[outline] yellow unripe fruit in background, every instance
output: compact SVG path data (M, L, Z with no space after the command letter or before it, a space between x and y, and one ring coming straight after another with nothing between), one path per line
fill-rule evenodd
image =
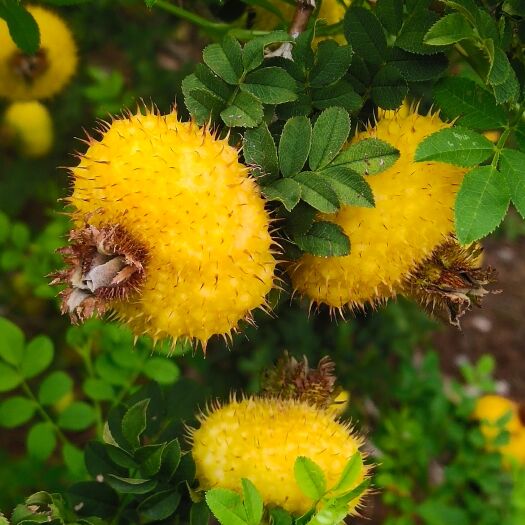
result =
M29 157L38 157L46 155L53 145L53 125L51 117L46 107L37 101L30 101L28 102L15 102L8 106L3 118L3 124L5 127L8 135L13 141L22 155Z
M26 100L47 98L59 92L71 78L76 69L77 63L77 49L70 30L64 21L59 16L48 10L38 6L31 6L27 9L34 17L38 25L40 33L40 50L34 55L25 55L15 44L10 36L7 24L4 20L0 18L0 97L4 97L14 100Z
M487 441L487 449L492 450L496 449L504 456L504 465L510 467L514 464L525 465L525 425L520 416L520 405L513 400L497 395L486 395L478 398L472 417L479 421L481 430ZM509 433L509 441L501 445L495 445L494 441L503 430ZM502 426L497 422L506 416L510 419Z
M192 453L196 466L196 476L202 489L206 490L217 487L240 491L242 478L249 479L259 491L266 506L279 506L295 515L302 515L316 503L304 495L295 481L294 467L297 457L305 456L317 463L325 475L328 489L335 485L349 459L358 451L362 443L361 439L353 434L348 424L338 421L332 410L319 408L306 403L290 399L256 397L238 401L234 400L224 406L215 408L200 418L201 426L192 432ZM355 482L355 488L364 480L367 470L364 465ZM359 497L350 504L349 513L359 504Z
M250 178L248 168L239 162L237 149L229 145L227 139L219 139L207 128L200 128L193 123L179 121L176 112L163 116L150 112L112 121L99 141L92 140L78 167L72 169L74 191L70 201L74 208L74 219L79 228L88 223L97 228L117 225L146 252L144 280L127 300L113 299L110 304L119 318L128 324L136 334L146 334L155 339L167 338L199 340L204 345L215 334L229 336L241 320L251 318L252 309L265 306L266 296L273 286L275 260L271 250L270 219L256 182Z
M337 0L323 0L317 19L325 21L329 25L335 24L343 20L347 8L344 4ZM272 12L259 6L254 6L255 16L254 27L263 30L270 30L274 29L278 26L283 24L283 21ZM278 9L281 13L283 18L287 26L291 22L296 8L294 5L282 0L270 0L270 3ZM343 42L345 41L343 35L334 35L334 38ZM350 0L346 0L345 4L350 5Z
M336 214L320 214L321 219L331 221L341 226L350 239L352 252L347 256L323 258L305 254L289 268L294 289L316 303L324 303L333 308L359 308L368 303L383 301L399 292L403 279L437 247L454 230L453 209L456 193L466 170L447 164L436 162L414 162L414 155L418 144L427 136L451 125L442 121L436 114L420 115L412 108L405 106L398 111L383 112L376 125L369 125L366 130L357 134L352 142L370 138L380 139L396 147L400 153L399 159L385 171L366 178L372 189L375 201L375 208L343 207Z

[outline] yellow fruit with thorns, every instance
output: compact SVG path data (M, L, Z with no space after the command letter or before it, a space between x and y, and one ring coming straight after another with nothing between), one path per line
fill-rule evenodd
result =
M13 142L23 156L32 157L39 157L47 154L53 145L53 126L51 117L47 108L37 101L12 103L7 109L3 118L3 123L9 140Z
M302 401L271 397L255 397L240 401L234 400L223 406L216 406L208 413L200 417L200 428L191 431L192 453L196 466L196 476L201 488L206 490L217 487L241 492L241 478L249 479L260 492L265 504L269 506L279 506L295 515L302 515L316 503L302 493L294 478L294 467L297 457L306 456L320 466L325 476L328 490L336 484L350 458L358 452L363 440L353 434L348 424L338 421L332 410L318 407ZM361 484L366 476L368 468L362 464L353 484L345 489L350 490ZM360 496L350 502L348 512L353 514L360 501Z
M4 97L14 100L26 100L47 98L59 92L71 78L76 69L77 63L77 49L71 33L67 25L59 16L48 10L38 6L29 6L28 10L36 20L40 33L40 49L33 55L29 55L18 49L10 36L7 24L4 20L0 19L0 97Z
M294 289L315 303L325 303L335 310L347 306L353 309L380 302L396 294L404 288L404 279L438 247L453 231L453 207L456 194L466 169L438 162L414 162L414 154L418 145L426 136L451 125L442 121L437 114L419 115L415 109L404 106L398 111L383 112L375 125L369 125L366 130L357 134L352 142L370 138L380 139L396 147L400 153L399 159L390 167L381 173L367 177L375 199L375 208L343 207L336 214L320 215L324 219L340 225L351 241L351 252L348 256L326 258L306 254L289 268Z
M193 123L179 121L176 112L163 116L152 112L140 113L108 123L100 140L89 139L89 148L72 171L74 190L70 200L77 229L70 234L71 245L62 251L70 267L56 274L55 282L69 285L63 292L63 308L76 322L110 309L136 333L149 335L154 339L163 338L197 340L204 346L211 336L218 334L228 338L242 320L251 320L252 310L265 307L265 299L273 284L275 262L269 230L270 219L256 183L238 159L239 152L224 139L219 139L207 128L200 128Z
M255 17L254 22L254 28L265 30L271 30L281 26L285 28L291 23L296 7L294 4L284 0L270 0L270 4L279 10L281 18L269 10L261 6L254 6ZM323 0L318 15L318 19L323 21L330 25L336 24L342 21L348 6L351 4L350 0L341 1L339 0ZM344 43L346 39L341 35L333 35L332 38Z

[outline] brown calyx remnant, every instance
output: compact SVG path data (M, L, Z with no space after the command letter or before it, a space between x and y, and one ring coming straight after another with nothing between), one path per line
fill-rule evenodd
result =
M28 54L18 51L10 58L10 67L14 73L28 83L32 82L46 71L50 65L47 57L47 53L45 49L40 49L34 54Z
M460 329L460 318L474 305L480 307L484 296L490 293L499 293L499 291L488 291L484 286L496 282L496 272L492 267L482 268L480 262L483 249L477 242L467 246L461 246L455 237L451 236L435 249L430 256L415 269L405 281L404 286L404 292L415 300L430 313L444 318Z
M52 274L52 285L64 284L68 286L60 293L62 300L61 307L62 313L69 313L72 323L77 324L92 316L99 316L106 312L113 300L127 300L131 294L138 291L141 284L145 277L146 249L138 243L119 225L98 228L92 225L87 225L83 228L71 230L69 236L69 246L59 249L67 266L65 269Z
M518 416L522 425L525 426L525 401L522 402L518 404Z
M323 357L319 362L316 368L310 369L306 355L299 361L285 352L274 367L266 371L262 381L262 393L265 395L278 397L286 399L297 399L324 408L330 405L341 390L335 388L336 379L334 362L327 356Z

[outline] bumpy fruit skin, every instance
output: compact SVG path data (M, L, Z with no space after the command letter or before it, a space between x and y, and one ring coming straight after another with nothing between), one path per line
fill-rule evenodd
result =
M46 107L37 101L31 101L27 102L16 102L11 104L7 109L4 115L3 121L8 133L13 139L21 154L28 157L38 157L46 155L50 150L53 144L53 125L51 117Z
M59 92L71 78L77 68L77 49L71 33L65 22L58 16L47 9L37 6L31 6L27 9L34 17L39 27L41 43L40 51L43 55L44 64L41 71L34 78L27 80L13 65L13 61L22 54L10 37L7 25L4 20L0 19L0 97L5 97L12 100L26 100L47 98Z
M404 277L430 254L453 230L453 205L456 193L466 170L447 164L435 162L413 162L417 145L427 136L451 125L440 120L437 114L420 115L414 108L403 106L400 110L381 113L377 125L369 125L366 130L357 134L352 142L356 142L369 138L378 138L391 144L401 152L396 163L381 173L367 177L375 199L376 208L343 207L335 214L321 215L322 219L334 222L341 226L351 240L351 252L348 256L327 258L305 255L289 267L294 288L315 303L324 303L333 308L362 308L364 304L381 302L401 291L401 284Z
M272 241L269 231L270 219L256 183L248 175L248 169L238 161L238 150L228 145L227 139L218 140L208 128L200 128L193 123L179 121L176 112L163 116L148 112L113 121L107 128L100 141L93 140L78 167L72 169L74 189L71 199L75 221L79 227L87 221L96 227L118 225L146 250L145 279L134 298L128 301L114 301L112 306L118 317L129 324L136 334L146 334L156 339L166 338L200 340L203 346L214 333L229 336L241 320L249 318L253 309L265 306L265 298L273 285L275 261L271 247Z
M323 20L330 25L336 24L343 19L347 8L338 0L323 0L318 17L318 19ZM266 30L272 30L282 24L282 21L273 13L263 7L255 6L255 17L254 26L259 29ZM291 23L295 10L295 6L282 0L270 0L271 4L280 10L284 20ZM331 37L343 43L345 42L343 35L335 35ZM345 4L350 5L350 0L346 0Z
M318 464L325 474L328 488L332 487L338 480L348 460L359 450L362 441L352 433L348 425L338 421L331 410L319 408L304 402L291 399L269 398L247 398L241 401L232 400L229 404L215 408L209 413L201 417L201 427L192 433L192 453L196 466L196 476L203 490L218 487L240 491L242 478L246 478L253 482L261 494L265 505L280 506L292 514L300 515L309 510L314 503L301 492L294 478L294 464L298 456L306 456ZM354 485L359 485L367 474L364 466ZM353 511L360 501L353 500L348 512Z

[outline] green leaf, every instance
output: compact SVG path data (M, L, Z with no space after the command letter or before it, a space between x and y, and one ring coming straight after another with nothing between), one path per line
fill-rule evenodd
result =
M138 402L127 410L122 419L122 432L124 437L134 448L140 446L140 438L144 431L146 430L147 422L146 416L150 400L149 399L145 399Z
M418 515L423 519L425 525L440 525L444 524L465 525L471 525L471 520L466 511L461 508L450 505L435 499L427 499L421 504L417 510Z
M312 98L312 104L316 109L323 110L333 106L337 106L342 107L349 112L355 112L361 108L363 102L361 98L354 90L350 83L345 80L341 80L334 85L327 87L319 88L311 90Z
M262 123L258 128L247 130L244 135L243 144L243 151L246 164L253 166L252 172L258 176L269 175L272 177L277 177L279 173L279 169L277 153L277 149L273 138L267 127L266 123Z
M51 373L44 379L40 385L38 393L38 400L43 405L52 405L56 403L65 396L70 393L73 387L73 381L69 375L62 371L58 370Z
M290 514L283 509L276 507L278 508L273 508L269 510L269 512L271 519L271 525L292 525L293 520Z
M501 84L491 86L496 100L497 104L502 104L507 102L511 102L515 101L519 97L520 85L517 78L516 74L511 67L511 71L507 79Z
M145 3L148 8L152 8L157 2L157 0L145 0Z
M238 92L230 106L223 110L220 115L224 122L229 127L244 127L253 128L260 124L264 116L263 107L260 101L254 96L249 93L240 91Z
M310 121L307 117L299 116L288 120L284 126L279 145L279 159L280 169L284 177L290 177L300 172L304 165L308 157L310 151L312 136L312 129Z
M439 53L439 49L424 43L424 38L426 34L438 19L438 15L428 10L414 9L405 21L401 30L395 42L396 46L401 48L409 52L425 55Z
M202 89L211 92L215 97L219 98L222 102L226 103L227 101L233 93L235 88L229 85L225 82L207 66L204 64L200 63L195 66L194 76L198 82L192 87L195 88Z
M399 151L389 144L379 139L375 139L371 138L360 141L345 148L332 162L331 166L343 166L356 172L362 175L371 175L382 172L390 167L396 162L399 157Z
M434 99L440 108L444 116L449 119L459 118L456 123L461 126L483 130L497 129L507 125L507 116L505 110L496 104L495 98L487 91L473 81L465 78L455 77L447 77L439 82L434 88Z
M309 165L312 170L316 170L327 166L337 155L348 138L350 130L350 118L346 110L336 107L332 107L327 109L321 113L316 121L313 129L311 150L309 156Z
M39 374L49 367L53 359L54 353L54 349L52 341L46 336L41 335L36 337L28 343L19 369L22 376L26 379L31 378Z
M0 358L7 362L9 365L18 366L21 362L24 355L24 342L25 338L23 333L17 325L2 317L0 317Z
M460 41L464 39L474 38L474 32L471 26L465 18L460 13L450 13L437 21L429 30L424 37L424 43L429 45L440 46L449 45Z
M408 89L406 81L398 69L392 65L387 64L378 71L372 82L371 96L373 101L380 107L384 109L396 109L401 105L408 92Z
M84 452L75 446L68 443L65 443L62 448L62 457L67 468L75 477L80 478L85 478L87 475L87 473L84 461Z
M403 0L378 0L376 7L375 13L383 26L390 34L396 35L402 26L403 18Z
M247 43L246 44L243 49L243 54L242 58L245 71L248 72L253 70L260 66L264 59L264 50L268 44L290 42L294 39L285 31L275 31L266 35L254 38Z
M460 127L453 127L451 128L446 128L434 133L423 140L418 146L415 155L415 161L436 161L445 162L459 166L467 167L474 166L486 160L494 151L494 147L493 143L483 136L469 129Z
M3 0L0 4L0 17L6 21L10 35L15 44L25 53L29 54L33 54L38 51L40 44L40 32L37 24L33 16L16 0Z
M190 525L208 525L210 517L210 513L207 505L204 500L199 502L194 502L191 507L190 514Z
M203 52L203 59L206 65L221 78L229 84L236 85L240 79L243 72L242 55L241 45L236 40L228 35L221 44L211 44L206 47Z
M358 480L359 476L363 473L364 469L361 453L355 452L346 464L340 477L335 486L330 489L331 492L338 493L344 492L350 489L352 489Z
M84 402L76 401L67 406L60 414L57 422L60 428L72 431L81 431L86 429L94 423L96 418L93 407Z
M200 125L206 124L210 120L216 120L226 105L221 100L208 90L202 89L193 89L188 91L185 100L186 105L194 117Z
M146 479L128 478L110 474L105 478L108 484L119 493L124 494L146 494L155 489L158 483L156 479Z
M501 48L497 47L494 50L494 54L488 76L488 82L493 85L499 85L504 83L509 77L513 71L508 58L505 52Z
M343 522L344 518L348 515L348 505L340 505L338 506L326 506L317 511L315 515L308 521L308 525L324 525L328 524L333 525L337 525Z
M247 479L243 478L241 479L243 495L243 502L246 513L248 525L259 525L263 516L263 501L260 494L252 482Z
M128 470L119 465L110 457L108 447L102 443L97 441L91 441L86 446L84 450L84 457L87 470L92 477L96 478L101 475L104 476L108 474L112 474L123 475L127 474Z
M19 396L15 396L7 399L0 404L0 425L6 428L14 428L24 424L32 418L36 409L36 404L31 400L25 397Z
M81 506L83 515L91 516L95 515L104 518L111 518L116 514L119 503L119 498L116 492L105 483L101 483L94 481L83 481L72 486L68 491L68 495L71 502L72 506L77 507Z
M317 210L326 213L335 213L338 209L340 204L337 195L328 182L313 172L303 172L294 176L294 181L298 182L301 188L301 199Z
M344 30L347 41L351 44L355 52L361 56L366 61L372 64L381 64L384 60L387 47L386 37L379 21L371 11L360 7L350 7L347 11L344 20Z
M448 61L445 55L441 53L429 57L407 52L399 48L393 48L390 52L388 63L396 68L407 82L421 82L431 80L440 77L446 70L448 66Z
M265 104L279 104L293 101L297 99L296 89L297 89L295 80L282 68L278 67L265 67L252 72L247 75L244 82L240 86L241 90L252 94Z
M335 83L342 78L347 71L351 63L353 52L351 46L341 46L333 40L320 41L317 51L316 58L316 62L309 75L309 85L314 88L324 86Z
M266 199L280 201L288 211L291 211L298 203L301 197L301 186L295 180L287 178L288 179L280 179L273 182L270 185L264 186L261 189Z
M297 484L303 493L309 498L315 501L320 500L326 491L326 479L324 473L318 465L310 459L303 456L301 456L296 459L294 466L294 475ZM323 223L315 223L319 225Z
M240 496L235 492L225 489L217 488L208 491L205 496L208 506L221 525L248 525L246 512L242 504Z
M502 150L500 158L500 169L502 173L506 178L512 201L516 208L523 218L525 218L525 153L516 150L506 149Z
M144 523L148 523L154 521L166 520L175 513L180 502L181 496L177 491L171 489L158 492L141 501L137 508L137 510L142 517Z
M139 462L141 475L146 478L154 477L160 471L162 458L166 446L166 442L161 444L151 444L143 446L135 450L135 459Z
M177 439L173 439L173 440L167 443L162 455L160 471L161 475L169 481L173 478L180 464L181 460L181 448L179 443Z
M177 365L171 359L162 357L152 357L144 364L144 374L151 379L162 385L167 385L175 383L180 376L180 371Z
M346 205L366 207L374 207L374 200L371 188L363 177L355 172L343 166L329 166L317 174L324 178L336 194L341 205Z
M505 177L491 166L480 166L466 174L457 196L455 207L455 215L456 231L459 241L463 244L467 244L483 237L490 233L500 224L506 213L510 199L510 194Z
M57 441L55 431L52 424L48 422L41 422L34 425L30 430L27 437L27 448L29 456L39 461L44 461L48 459L56 448L56 443Z
M7 392L14 389L21 383L22 379L16 371L10 366L0 362L0 392Z
M112 386L107 382L101 379L95 378L87 378L84 383L83 386L84 393L91 399L98 401L109 401L114 399L115 392Z

